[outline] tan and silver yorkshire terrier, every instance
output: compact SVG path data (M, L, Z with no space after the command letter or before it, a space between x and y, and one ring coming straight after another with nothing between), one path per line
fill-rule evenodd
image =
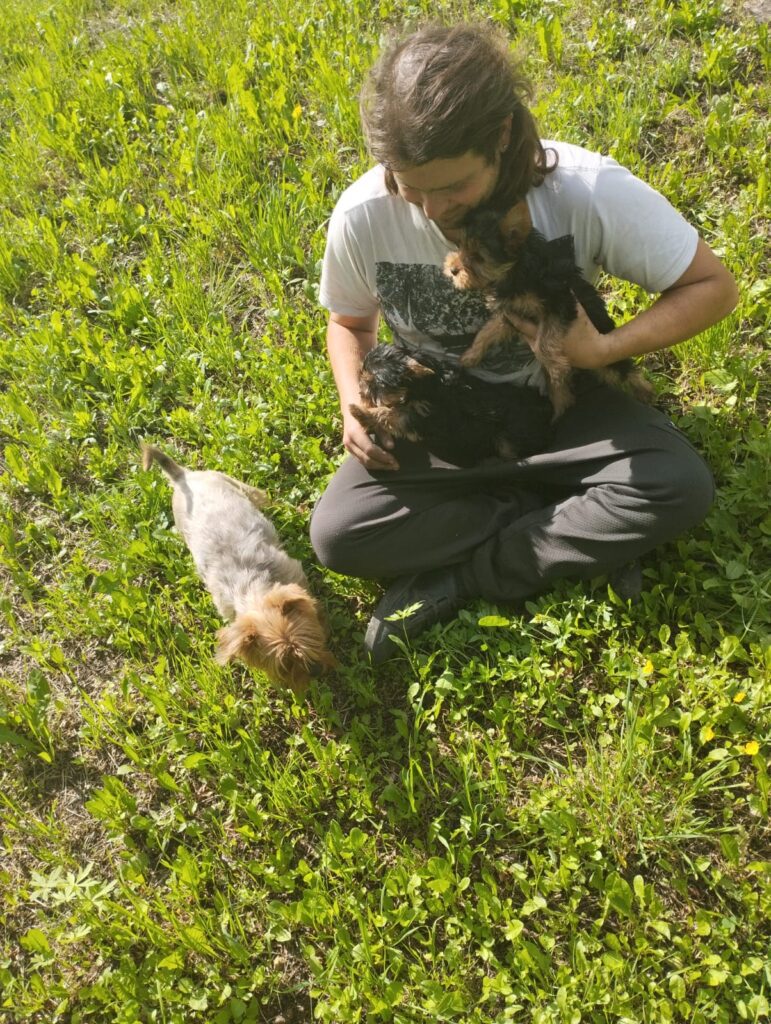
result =
M573 385L576 372L565 356L562 345L565 334L578 315L577 302L581 305L599 333L609 333L615 326L599 293L582 275L575 262L573 237L569 235L550 241L530 226L529 219L519 206L505 214L489 209L474 211L467 220L459 249L448 254L444 269L457 288L483 290L492 315L459 360L464 367L477 365L491 346L521 338L511 318L528 320L537 326L537 337L533 349L534 355L545 371L555 418L561 415L574 401ZM653 391L631 359L625 359L590 372L605 383L617 386L627 386L638 400L650 401Z
M173 486L172 506L175 523L190 550L198 573L210 592L219 613L231 623L219 631L216 659L221 665L237 658L250 667L262 671L273 682L301 694L320 671L338 664L327 646L327 632L318 602L310 594L301 564L282 549L275 527L260 510L267 500L265 493L219 472L187 470L153 445L142 445L143 468L147 469L156 461Z

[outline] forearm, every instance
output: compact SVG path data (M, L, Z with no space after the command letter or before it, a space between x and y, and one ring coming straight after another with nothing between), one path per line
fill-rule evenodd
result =
M609 333L601 334L589 319L584 309L579 304L576 318L562 337L562 350L572 366L584 369L598 369L623 359L666 348L692 337L723 319L735 306L738 300L738 289L732 276L703 241L699 240L695 256L688 269L651 307ZM538 342L538 328L534 323L523 318L508 318L529 344L535 348Z
M340 400L343 422L343 442L345 449L369 470L398 470L398 463L389 450L393 445L393 438L381 431L374 431L374 438L350 412L350 404L360 404L359 372L365 355L377 342L378 313L366 318L345 317L332 313L327 332L327 348Z
M733 279L726 271L724 275L673 288L662 294L652 306L617 328L606 337L607 349L603 361L605 365L627 357L638 356L675 345L696 335L722 320L736 305L738 292Z
M377 318L365 326L358 324L351 326L339 318L330 320L327 332L327 349L343 412L347 414L349 403L360 401L359 382L359 373L364 356L377 343Z

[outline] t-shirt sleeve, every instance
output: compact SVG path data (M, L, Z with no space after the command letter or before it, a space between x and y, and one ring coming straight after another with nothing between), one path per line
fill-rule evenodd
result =
M374 274L373 260L366 257L366 225L359 225L358 232L354 223L356 211L346 211L338 206L333 213L329 223L325 254L323 259L319 293L320 304L332 312L347 316L368 317L378 309L378 303L372 278Z
M670 287L685 271L693 260L698 242L698 233L670 203L667 199L614 160L605 157L599 170L592 200L598 249L594 260L610 274L633 282L654 293L661 292Z

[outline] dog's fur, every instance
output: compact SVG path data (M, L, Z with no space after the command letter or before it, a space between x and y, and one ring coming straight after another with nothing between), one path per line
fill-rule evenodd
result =
M267 500L265 493L217 471L189 471L153 445L142 445L143 468L147 469L156 461L173 486L172 506L175 523L191 552L198 573L206 585L220 614L232 623L219 631L216 659L221 665L238 658L249 667L263 671L273 682L301 693L320 670L337 664L327 645L327 634L318 602L309 594L302 566L282 550L275 527L260 510Z
M504 382L496 384L478 378L442 358L423 352L413 352L397 344L378 344L365 355L358 384L364 405L350 404L350 411L369 432L386 432L397 438L423 442L430 451L453 464L468 466L493 456L508 458L524 457L544 449L550 438L551 405L537 390Z
M576 372L565 357L562 346L564 335L578 315L577 302L582 305L595 328L601 333L609 333L615 326L599 293L583 276L575 261L573 238L570 234L549 242L517 214L513 219L493 210L483 208L472 213L467 219L460 248L448 254L444 270L459 289L479 289L485 293L492 315L461 358L461 365L476 366L491 346L520 337L510 318L517 317L537 324L538 332L533 352L546 373L555 419L574 402L573 383ZM653 391L631 359L625 359L593 371L603 382L616 386L626 385L641 400L650 401Z

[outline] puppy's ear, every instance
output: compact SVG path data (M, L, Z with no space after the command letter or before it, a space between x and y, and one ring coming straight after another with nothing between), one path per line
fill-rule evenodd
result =
M513 254L523 243L532 229L532 223L527 203L523 200L506 212L499 224L499 229L508 253Z
M220 665L225 665L234 660L239 659L247 663L254 660L254 656L261 643L261 636L255 624L238 620L220 629L217 633L218 642L215 654L215 661Z
M416 377L421 377L434 375L435 371L419 362L412 357L408 357L405 361L405 365L410 372Z
M568 234L547 242L546 246L550 254L565 259L574 259L575 255L574 235Z
M281 603L280 610L284 616L288 616L293 613L303 614L316 609L317 601L298 587L297 592L283 598Z
M570 278L576 271L574 239L572 235L566 235L547 242L544 248L545 262L552 273Z

